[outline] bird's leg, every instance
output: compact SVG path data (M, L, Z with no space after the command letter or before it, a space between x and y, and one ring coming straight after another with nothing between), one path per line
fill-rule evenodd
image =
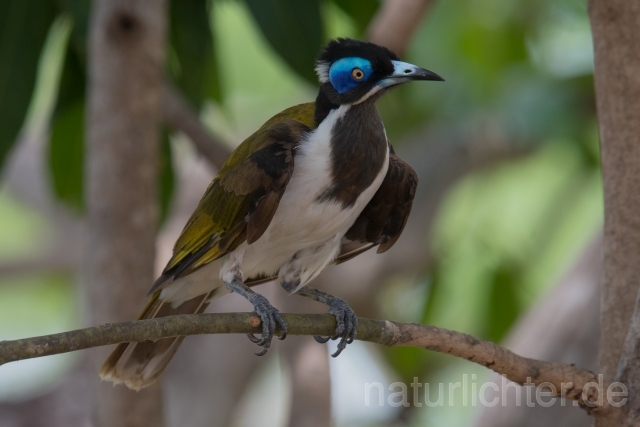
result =
M270 347L276 327L279 327L283 334L278 339L285 339L287 332L287 325L280 315L279 311L271 305L267 299L262 295L255 292L242 282L241 278L236 276L229 282L225 281L224 284L229 290L242 296L254 305L254 312L261 320L263 329L261 338L258 338L251 334L247 334L250 340L263 349L255 355L261 356L265 354Z
M326 343L330 338L334 340L340 338L337 350L332 356L337 357L346 347L349 344L355 340L357 333L358 320L354 311L345 300L331 295L317 289L305 287L296 292L298 295L310 298L329 306L328 313L333 314L337 322L337 326L335 336L331 337L324 337L314 336L315 340L320 343ZM297 287L292 282L281 282L282 287L290 293Z
M270 347L273 335L277 325L282 332L280 339L285 339L287 332L287 326L277 309L272 306L264 296L255 292L243 283L242 262L244 254L244 250L238 250L229 254L226 258L220 270L220 277L227 289L240 295L247 299L254 307L254 312L261 320L263 331L260 339L251 334L248 334L249 339L256 344L262 347L262 350L255 354L259 356L265 355Z
M299 295L307 297L329 306L329 313L336 317L337 325L335 336L326 338L315 336L316 342L325 343L330 339L340 339L337 351L331 356L336 357L356 338L357 330L357 318L352 308L342 299L313 288L299 288L310 281L329 263L335 258L340 246L341 235L337 235L332 239L328 240L325 244L297 252L279 271L279 280L283 288L290 294L295 292ZM309 270L308 266L317 266Z

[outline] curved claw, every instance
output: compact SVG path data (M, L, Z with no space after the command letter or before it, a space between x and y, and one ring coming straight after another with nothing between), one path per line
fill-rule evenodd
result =
M264 344L263 339L261 338L256 337L254 334L247 334L247 336L251 342L252 342L260 346L260 345Z
M263 348L260 352L253 353L257 356L262 356L266 354L268 350L267 348Z
M338 346L338 348L331 356L335 358L336 357L341 354L341 353L346 347L346 343L344 346L340 345L344 342L341 341Z
M336 335L332 337L326 337L314 336L315 340L320 343L325 343L331 340L340 340L338 344L337 349L332 355L332 357L337 357L345 349L347 345L352 343L355 339L357 335L357 325L358 323L356 315L349 305L344 300L337 298L335 298L330 305L329 313L334 315L337 322Z
M252 302L254 305L255 309L254 313L260 318L262 325L262 337L257 337L252 334L246 334L250 341L263 348L259 352L255 353L258 356L264 356L270 348L274 333L278 326L282 332L279 339L284 339L287 334L287 325L280 315L279 311L272 306L263 296L256 294Z

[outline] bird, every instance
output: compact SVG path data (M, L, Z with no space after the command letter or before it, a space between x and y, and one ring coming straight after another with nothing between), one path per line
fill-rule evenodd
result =
M375 103L390 89L411 81L444 81L436 73L403 61L389 49L369 42L339 37L327 43L316 58L315 69L320 84L315 101L291 107L275 115L236 148L211 182L175 244L172 257L150 291L150 298L139 319L203 312L211 301L233 292L243 297L252 304L262 326L262 336L247 335L261 350L256 355L264 355L270 347L275 331L279 329L281 340L287 335L287 325L277 309L263 296L252 289L255 285L276 279L287 293L308 297L328 306L338 325L333 337L314 337L320 343L333 339L339 340L334 357L341 353L357 336L357 316L345 300L307 286L326 266L344 262L374 247L380 254L392 247L402 232L410 212L418 180L415 171L394 153ZM171 337L152 342L119 343L100 369L100 378L138 390L156 382L185 337Z

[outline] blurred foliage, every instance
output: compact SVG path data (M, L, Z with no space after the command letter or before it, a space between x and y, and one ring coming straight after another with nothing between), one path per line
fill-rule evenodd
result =
M204 100L208 98L219 102L223 101L215 50L210 25L210 16L208 2L204 0L183 0L170 2L170 46L169 63L174 79L178 86L192 103L199 108Z
M37 251L43 245L47 243L52 234L47 221L44 217L33 209L17 202L4 191L0 191L0 243L0 260L5 262L8 261L16 261L26 257Z
M76 289L70 273L58 272L36 273L21 276L0 277L0 340L6 340L52 333L72 329L78 325L78 307L76 299ZM0 263L4 264L21 261L32 257L50 244L54 237L49 220L30 206L19 202L6 191L0 191ZM50 360L46 358L24 361L0 370L0 400L17 400L30 395L41 394L56 384L58 380L70 367L75 357L70 355L61 355Z
M463 153L503 153L487 167L469 173L447 192L435 218L430 243L431 257L419 274L392 277L377 297L384 318L435 324L500 342L519 315L552 284L602 224L602 207L597 130L594 103L591 43L586 7L582 0L454 0L434 2L407 51L406 60L436 71L447 79L445 84L417 84L396 89L379 103L389 137L398 148L407 140L421 140L425 151L437 142L424 135L438 135ZM329 38L343 36L362 37L380 2L374 0L240 1L172 0L166 74L201 112L202 121L236 144L272 115L292 104L312 100L316 90L313 61L320 45ZM36 79L58 89L51 115L51 135L48 161L54 193L74 209L82 206L83 135L89 1L83 0L46 0L34 11L34 0L0 4L0 92L3 96L0 159L8 152L25 118L39 101L33 96ZM385 361L407 384L415 376L431 382L474 370L469 364L420 350L395 348L384 351ZM36 219L29 227L18 211L3 220L3 209L10 205L0 197L0 219L16 226L0 228L0 253L23 255L37 244L28 227L46 234ZM164 218L170 206L174 183L175 139L164 133L161 147L160 200ZM465 425L469 417L461 413L443 416L438 407L414 417L414 425ZM30 15L29 25L18 24L25 13ZM25 296L39 288L25 286Z
M160 214L160 222L163 222L167 217L170 207L171 200L173 195L175 178L174 173L172 150L169 133L164 129L160 148L159 171Z
M592 73L591 41L585 3L572 0L553 1L456 0L435 3L425 24L410 46L408 59L442 74L448 82L442 85L416 85L399 89L380 102L389 136L394 141L408 132L415 134L425 127L425 117L430 117L429 127L465 150L514 150L519 155L468 175L450 190L439 210L433 229L432 259L419 278L403 278L414 287L427 289L423 312L410 320L458 330L499 342L522 312L555 281L593 236L602 223L602 195ZM426 381L435 381L446 365L469 370L468 364L458 364L450 357L407 349L386 350L388 360L406 382L418 375ZM455 425L466 425L470 420L466 418ZM392 311L396 318L402 315L400 310ZM386 300L381 301L383 308L391 304ZM425 417L432 423L438 416Z
M21 2L2 2L0 26L3 30L0 48L0 93L4 98L3 125L0 129L0 164L14 142L24 121L34 90L38 60L47 57L43 47L47 33L53 45L48 50L57 51L64 44L62 76L54 86L59 88L51 125L52 132L49 162L54 193L64 202L76 209L82 209L83 186L82 182L84 118L81 112L85 95L88 28L90 8L90 2L83 0L48 0L43 3L29 0ZM216 19L212 0L183 0L170 2L170 29L167 59L168 74L196 108L208 99L224 106L223 89L220 73L221 64L215 27ZM310 83L315 84L316 79L312 64L325 39L325 32L333 15L325 11L330 8L328 1L299 2L290 0L273 0L265 1L245 0L246 6L269 45L295 73ZM349 1L335 0L336 4L362 31L377 8L377 2L366 0ZM66 26L51 27L57 14L73 24L70 37ZM160 200L164 219L170 199L170 194L161 193ZM165 181L173 176L164 176L160 186L163 191L172 188ZM259 70L251 70L254 75Z
M303 2L298 0L246 0L247 5L266 39L289 66L313 85L317 80L314 69L315 68L309 65L313 63L323 41L323 29L320 0L307 0Z
M379 7L379 2L368 0L334 0L335 4L346 13L347 13L352 20L358 31L361 35L365 35L366 30L369 24Z
M53 5L47 2L43 3L38 0L26 0L22 1L0 1L0 100L0 115L2 122L0 129L0 167L14 142L25 118L34 91L38 61L50 27L56 16Z
M49 152L49 165L52 176L52 183L55 194L70 205L79 210L83 208L83 193L84 137L84 101L81 97L74 104L70 104L57 113L52 122Z
M76 288L69 273L29 274L18 278L0 279L0 339L5 340L18 339L27 336L44 335L72 329L78 325L77 312ZM59 382L60 377L66 374L73 366L79 354L62 354L50 358L32 359L13 364L10 369L0 369L0 401L19 401L27 396L40 395L55 387Z
M84 137L84 116L86 75L86 65L79 52L75 49L68 48L64 57L61 74L57 99L51 120L51 133L49 153L49 165L54 193L63 201L78 210L82 210L83 206ZM62 40L66 48L68 44L74 45L73 37Z

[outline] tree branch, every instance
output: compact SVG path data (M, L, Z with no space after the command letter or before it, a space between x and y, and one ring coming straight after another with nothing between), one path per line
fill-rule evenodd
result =
M216 167L220 169L232 151L228 146L218 139L213 136L204 126L201 122L196 112L189 104L189 103L179 91L169 83L165 83L163 90L163 117L166 124L174 130L183 132L192 142L198 151Z
M371 42L385 46L401 56L403 55L410 41L422 20L422 19L432 0L385 0L381 6L378 12L374 17L369 25L367 32L367 39Z
M563 392L564 397L577 401L588 411L600 410L608 404L602 399L602 406L594 407L598 399L597 390L592 387L582 391L587 384L598 381L592 372L570 365L536 360L523 357L493 343L476 338L466 334L432 326L360 318L358 326L358 339L388 346L402 346L419 347L459 357L487 367L517 383L539 385L547 382L554 386L559 395ZM68 332L11 341L0 341L0 365L10 362L119 343L153 341L169 337L204 334L261 333L260 319L249 313L216 313L210 314L182 315L97 326ZM281 314L289 326L289 335L332 335L337 327L334 316L327 314L302 315L297 314Z

